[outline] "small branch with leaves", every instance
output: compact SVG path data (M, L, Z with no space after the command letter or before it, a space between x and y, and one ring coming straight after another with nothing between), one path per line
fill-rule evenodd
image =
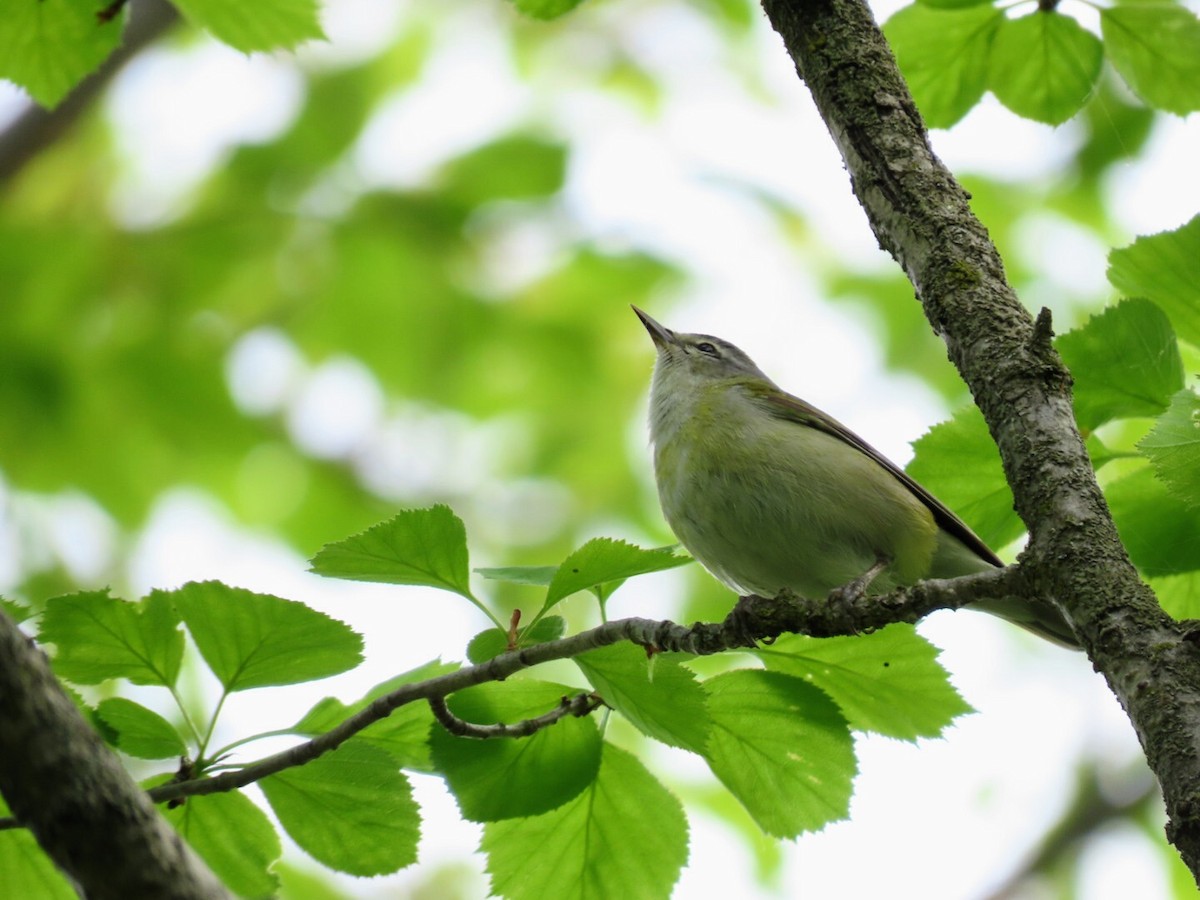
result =
M959 609L981 599L1011 595L1023 589L1018 568L1006 568L961 579L925 582L877 596L845 591L814 601L786 593L774 598L744 597L722 623L681 624L637 618L614 620L567 637L533 643L529 639L548 632L542 624L557 618L544 615L558 599L548 602L524 633L515 628L520 616L513 614L508 628L497 628L496 644L476 639L472 647L514 647L464 668L424 667L416 673L438 672L368 698L335 721L315 715L325 701L294 727L261 735L319 733L293 747L251 763L234 766L224 761L233 748L254 739L247 738L207 755L203 740L196 748L196 761L147 793L152 801L178 804L181 800L231 791L310 763L369 730L416 701L426 700L433 717L449 734L462 738L529 738L568 717L583 718L607 702L601 687L615 689L613 673L596 678L597 690L560 696L552 710L511 723L475 724L451 712L446 698L477 686L503 682L521 671L558 659L586 660L589 653L621 643L643 648L640 677L650 686L664 654L706 655L752 648L788 635L849 636L873 632L895 623L914 623L935 609ZM285 680L287 673L257 673L251 661L226 657L231 641L254 647L269 639L277 661L289 661L291 640L307 666L331 672L358 659L358 645L344 625L291 601L207 582L190 584L171 592L156 592L134 605L98 592L49 600L41 631L46 639L60 642L58 668L86 685L100 674L86 669L96 648L62 643L76 620L108 622L113 629L142 630L129 644L158 647L156 659L130 653L126 677L159 677L167 688L180 665L172 644L183 650L176 627L182 621L227 693L243 688L247 678ZM354 559L371 558L378 580L397 581L416 572L444 572L437 585L459 593L466 580L465 535L460 521L445 507L407 511L363 534L326 548L314 560L314 569L321 572L334 561L344 571ZM645 550L621 542L602 539L587 544L556 569L537 571L551 599L587 588L608 599L615 581L688 562L670 549ZM137 752L117 720L107 721L102 703L98 717L116 731L116 747ZM525 583L534 580L530 570L486 570L490 576ZM320 628L327 659L313 658L307 639ZM231 623L239 613L238 636L215 623ZM213 733L212 719L206 729L190 728L194 736ZM558 575L565 569L572 581L563 588ZM0 829L18 826L16 819L0 820ZM444 568L444 562L459 558L462 567ZM390 559L384 562L378 551L386 543ZM119 663L110 660L103 672L110 674ZM436 544L436 533L450 543Z

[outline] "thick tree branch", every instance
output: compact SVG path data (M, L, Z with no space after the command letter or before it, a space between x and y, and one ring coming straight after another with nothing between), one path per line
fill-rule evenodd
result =
M782 38L842 154L856 194L879 241L901 264L985 417L998 446L1021 518L1031 533L1021 566L1036 595L1061 607L1091 658L1127 711L1163 789L1169 817L1168 834L1195 875L1200 876L1200 656L1139 579L1120 542L1074 422L1069 374L1047 341L1048 321L1037 328L1007 282L999 255L968 204L969 197L930 149L925 128L885 41L863 0L763 0L764 9Z
M89 900L126 900L137 897L183 900L214 900L231 896L156 809L68 698L52 673L46 657L6 614L0 613L0 790L18 820L30 829L50 858L81 887Z

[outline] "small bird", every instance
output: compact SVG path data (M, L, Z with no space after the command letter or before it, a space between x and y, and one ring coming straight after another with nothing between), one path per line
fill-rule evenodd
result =
M835 419L778 387L741 349L712 335L674 333L634 306L657 349L650 399L650 429L659 499L665 518L682 544L711 574L737 593L773 597L785 589L809 598L825 597L836 588L852 584L876 594L926 578L952 578L1000 567L1002 562L965 523L906 473ZM1079 646L1071 627L1051 604L1008 599L973 604L1064 646Z

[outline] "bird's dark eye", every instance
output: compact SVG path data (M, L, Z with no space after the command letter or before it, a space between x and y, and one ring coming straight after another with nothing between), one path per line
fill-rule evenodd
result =
M704 353L716 357L720 355L715 345L709 342L701 342L696 345L696 349Z

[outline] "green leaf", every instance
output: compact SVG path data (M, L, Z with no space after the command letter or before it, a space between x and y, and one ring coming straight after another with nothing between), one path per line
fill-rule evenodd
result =
M499 200L525 200L541 198L557 192L562 186L566 169L567 154L564 145L528 135L518 133L503 137L451 160L440 171L438 180L453 199L471 208Z
M347 625L301 603L225 585L217 581L191 582L172 592L154 591L151 596L160 596L176 607L204 659L227 691L237 691L266 686L298 683L327 677L352 669L362 661L362 638Z
M195 24L206 29L223 42L245 53L278 49L290 49L307 40L325 38L317 14L318 5L316 0L255 0L251 4L236 0L176 0L175 4L187 18Z
M544 587L550 584L558 570L558 566L514 566L510 567L485 567L475 568L474 571L485 578L510 583Z
M265 813L240 791L232 791L188 798L186 802L173 809L163 809L164 815L230 890L241 897L262 897L275 896L279 888L278 878L271 870L282 854L280 838Z
M1172 395L1184 385L1184 371L1175 334L1167 317L1155 304L1143 299L1129 299L1107 308L1080 327L1060 336L1055 343L1074 378L1074 407L1080 428L1088 432L1113 419L1157 415L1165 409Z
M1178 229L1149 236L1140 237L1130 246L1112 251L1109 256L1108 280L1125 294L1145 297L1157 304L1167 315L1179 337L1200 346L1200 214Z
M883 29L923 116L930 127L947 128L961 119L981 98L986 87L992 40L1004 17L1000 11L987 4L961 9L935 9L919 3L902 8L886 22Z
M1166 612L1178 620L1195 619L1200 618L1200 570L1183 574L1160 578L1149 579L1149 585L1155 593L1161 605Z
M491 628L477 634L468 643L466 658L473 664L477 665L509 651L509 640L507 632L498 628Z
M921 5L941 10L959 9L990 4L993 0L917 0Z
M790 838L847 817L856 762L849 726L836 705L826 694L797 678L774 672L739 670L706 680L712 726L706 757L715 775L738 799L764 831L775 836Z
M1105 444L1093 433L1085 435L1085 446L1094 469L1098 471L1105 465L1117 459L1128 456L1127 452L1114 450Z
M691 558L685 555L676 555L674 547L646 549L612 538L597 538L589 541L567 557L559 567L548 588L544 609L550 608L558 602L573 593L637 575L673 568L690 562Z
M478 665L510 650L508 631L497 628L491 628L477 634L468 644L467 655L470 663ZM558 616L547 616L538 620L530 627L519 633L517 644L517 649L558 639L562 636L565 630L565 620Z
M360 534L323 547L311 561L311 571L324 576L355 580L399 584L429 586L454 592L470 599L468 556L465 529L462 522L446 505L436 505L427 509L406 510Z
M644 649L623 642L588 652L574 659L600 697L646 735L667 744L700 753L704 752L709 730L706 694L691 671L680 664L678 657L660 654L648 659Z
M39 900L78 900L79 896L41 848L34 837L25 829L0 830L0 886L4 896L14 898L35 898ZM10 816L11 810L0 796L0 816Z
M6 615L15 622L19 624L28 620L35 614L33 609L24 602L3 597L0 597L0 607Z
M584 0L510 0L523 14L536 19L547 20L559 17L569 12L579 5Z
M541 815L486 824L480 849L487 854L492 893L513 900L585 900L589 898L621 898L625 900L666 900L688 857L688 826L680 802L633 755L605 742L598 776L579 796L559 808Z
M1138 449L1150 459L1155 472L1171 489L1173 495L1193 507L1200 506L1200 398L1192 390L1181 390L1171 400L1169 408L1158 420L1152 429L1137 445Z
M978 408L972 406L959 411L951 420L936 425L914 443L914 458L907 468L907 472L962 518L993 549L1003 547L1023 533L1024 526L1013 510L1013 498L1004 476L999 454Z
M1105 50L1117 71L1133 90L1149 105L1181 115L1200 109L1200 23L1193 12L1174 3L1125 3L1099 10Z
M181 756L186 753L186 746L175 728L159 714L133 701L123 698L110 698L99 703L96 713L115 734L114 745L128 755L143 759L163 759Z
M96 14L109 5L105 0L37 0L37 2L14 2L5 4L0 21L0 77L11 80L27 90L32 98L43 106L54 107L81 80L100 65L119 44L125 16L121 14L102 23Z
M911 741L921 737L938 737L956 717L973 711L949 681L948 672L936 661L940 652L909 625L896 624L876 632L860 636L817 639L795 635L782 637L773 644L757 651L769 669L800 678L816 686L833 698L853 728Z
M395 709L385 718L369 726L355 737L356 741L369 744L387 752L400 768L432 771L429 744L431 727L434 720L427 703L422 700L408 703ZM458 665L435 660L374 686L361 700L348 705L332 697L323 698L291 729L294 733L313 736L327 732L364 708L376 699L407 685L425 681L448 674L458 669Z
M408 781L389 754L355 739L302 766L292 768L260 780L259 785L287 834L310 856L332 869L358 876L382 875L397 871L415 862L421 822Z
M1072 18L1051 10L1039 10L1017 19L1002 18L993 40L988 75L988 86L1006 107L1021 116L1053 125L1064 123L1081 109L1094 90L1101 70L1103 49L1100 41Z
M53 667L62 678L81 684L97 684L112 678L124 677L135 684L173 686L179 673L183 650L183 635L178 629L179 619L171 604L151 596L138 603L131 603L109 596L107 590L83 592L48 600L42 619L39 639L57 646Z
M527 738L482 740L454 737L439 726L432 731L432 758L436 770L443 774L466 819L483 822L536 815L561 806L584 790L595 779L600 760L601 738L591 718L567 717ZM502 684L483 684L458 693L447 700L453 714L473 724L514 723L547 713L558 706L562 698L578 691L558 684L524 679Z
M1132 560L1145 576L1152 577L1178 574L1200 569L1200 555L1196 552L1200 544L1200 510L1187 506L1155 476L1151 467L1145 467L1107 485L1104 492L1120 536Z

